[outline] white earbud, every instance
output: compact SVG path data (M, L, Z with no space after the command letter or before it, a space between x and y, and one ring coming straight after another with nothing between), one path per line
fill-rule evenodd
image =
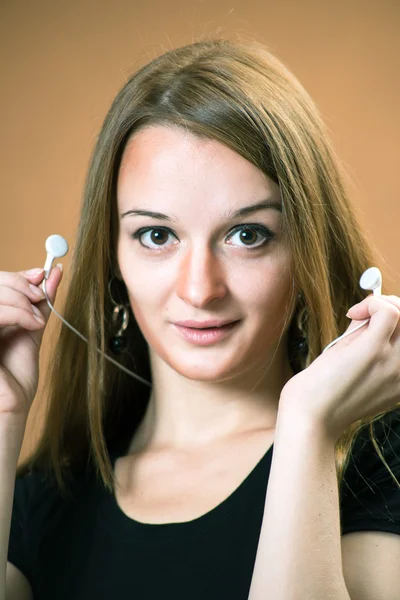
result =
M66 240L60 235L54 234L47 238L45 246L47 253L46 261L44 267L45 279L48 279L52 266L54 258L58 258L63 256L67 254L69 248Z
M375 296L381 295L382 285L382 275L380 271L377 267L371 267L364 272L361 277L359 283L360 287L365 290L371 290ZM323 351L324 352L334 345L340 340L352 334L359 329L369 322L370 319L366 319L358 325L352 329L346 332L330 343Z
M382 285L382 275L380 271L377 267L371 267L364 272L360 279L360 287L365 290L372 290L374 295L381 295Z

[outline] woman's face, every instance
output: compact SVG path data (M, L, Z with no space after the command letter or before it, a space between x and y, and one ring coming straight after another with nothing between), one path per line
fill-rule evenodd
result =
M124 153L119 174L117 191L119 224L118 243L118 266L127 288L134 315L152 353L182 375L191 379L206 381L219 381L232 379L266 364L272 357L281 334L293 279L291 256L281 233L282 220L279 187L247 160L217 141L199 138L181 128L154 126L140 130L132 137ZM178 321L193 320L201 323L211 320L238 322L229 329L223 328L221 338L201 342L202 333L191 329L181 329L175 325ZM246 211L242 210L263 203L271 206Z

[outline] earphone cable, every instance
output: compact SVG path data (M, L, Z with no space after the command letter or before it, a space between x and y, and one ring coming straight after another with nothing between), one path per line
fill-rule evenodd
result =
M46 288L46 278L44 278L42 284L42 288L46 298L48 304L53 313L68 327L83 340L88 344L88 340L77 330L64 319L56 310L51 303L48 296ZM95 348L99 353L116 366L125 372L129 375L135 378L146 385L152 388L152 384L143 378L134 373L103 352L99 348Z
M355 332L366 324L369 323L370 319L367 319L351 330L348 331L343 334L334 340L329 344L325 348L322 353L323 353L335 344L340 340Z

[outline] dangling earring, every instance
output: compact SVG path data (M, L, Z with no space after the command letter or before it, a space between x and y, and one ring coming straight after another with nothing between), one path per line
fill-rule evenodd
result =
M128 348L128 339L126 335L123 335L129 323L129 316L128 305L119 304L113 300L111 289L111 283L113 278L112 277L108 284L108 290L111 301L115 308L114 307L112 318L113 325L117 325L122 312L122 324L115 335L110 339L109 348L114 354L118 355L123 353Z
M304 354L308 354L308 342L306 334L303 327L303 321L304 315L308 307L304 306L300 310L296 318L296 322L297 328L300 333L300 335L296 341L295 345L298 352ZM301 295L298 297L302 299Z

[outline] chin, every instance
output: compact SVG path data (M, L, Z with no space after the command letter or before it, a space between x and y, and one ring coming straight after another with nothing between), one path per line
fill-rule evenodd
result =
M218 365L216 360L211 359L202 363L193 361L190 363L173 359L166 357L162 359L175 371L185 378L196 381L211 382L220 382L232 379L238 375L238 366L237 361L233 364L232 360L228 365L226 362Z

